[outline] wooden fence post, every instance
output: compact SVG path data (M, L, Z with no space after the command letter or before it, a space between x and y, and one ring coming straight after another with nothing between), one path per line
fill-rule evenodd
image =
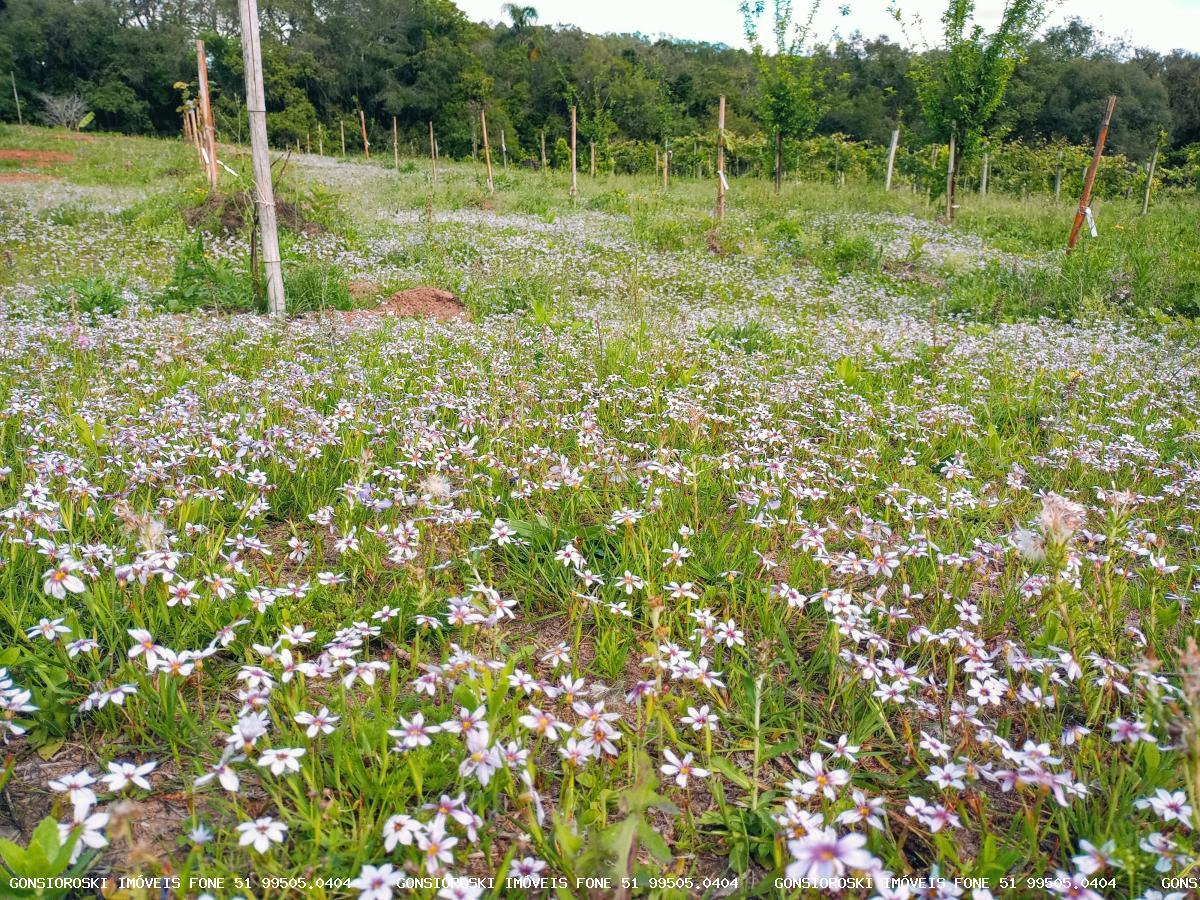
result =
M219 172L217 159L214 128L210 100L205 48L203 40L196 40L195 45L197 58L200 111L202 117L206 168L210 189L214 190L218 187Z
M431 163L432 183L436 185L437 181L437 161L436 144L433 121L429 120L429 135L431 159Z
M1085 174L1081 197L1069 236L1066 253L1070 253L1074 247L1078 239L1079 232L1087 216L1094 182L1103 150L1115 105L1117 99L1115 95L1109 97L1105 114L1100 127L1091 162Z
M781 194L783 158L783 139L782 128L776 128L775 143L774 176L774 191L776 195Z
M398 170L399 166L398 157L398 140L397 117L393 115L392 128L392 145L394 161L394 167Z
M573 198L577 196L577 108L573 105L570 110L571 120L571 129L570 133L571 137L570 148L571 176L569 196Z
M345 134L344 121L339 119L340 140L341 146L341 154L343 157L346 155Z
M1063 153L1060 149L1058 160L1055 172L1054 185L1054 201L1056 205L1059 202L1060 198L1062 175Z
M596 166L595 143L594 141L590 141L590 177L594 179L596 176Z
M276 215L266 122L265 94L263 80L257 0L239 0L246 89L246 97L255 185L255 195L262 241L264 266L266 270L269 314L273 316L283 316L286 308L276 221Z
M507 153L505 132L502 127L500 130L503 167L503 171L507 173Z
M541 162L541 168L544 173L548 167L548 161L546 152L545 135L544 128L540 132Z
M1148 165L1146 186L1143 198L1141 213L1142 217L1148 214L1148 210L1157 158L1162 142L1162 134L1161 131L1153 151L1151 159Z
M670 168L670 158L671 152L669 149L669 145L665 145L662 160L662 184L664 192L669 190Z
M895 158L898 147L900 132L900 128L895 128L892 133L890 145L888 154L885 181L885 191L890 191L892 186Z
M485 160L488 190L490 194L494 193L494 185L490 155L490 144L487 129L485 111L481 106L480 117Z
M955 143L955 136L953 131L950 136L949 145L946 184L946 219L948 223L952 223L954 219L954 174L955 152L956 148Z
M364 155L366 159L370 159L369 143L365 119L365 113L360 107L360 118Z
M18 121L18 125L23 125L23 121L20 98L17 89L17 85L15 79L15 72L10 69L10 80L11 80Z
M984 152L982 160L982 165L980 187L980 194L986 197L988 190L988 184L990 169L990 153Z
M323 124L318 122L318 154L323 156Z
M725 126L725 95L721 94L719 98L717 137L717 222L723 222L725 211L725 195L726 191L724 134Z

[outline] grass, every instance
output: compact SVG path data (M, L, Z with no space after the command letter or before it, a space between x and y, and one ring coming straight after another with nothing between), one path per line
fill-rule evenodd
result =
M170 875L227 880L215 895L358 897L373 877L468 875L487 897L522 894L521 872L559 896L818 896L800 877L973 878L999 896L1078 892L1145 897L1191 871L1200 773L1195 608L1197 426L1189 200L1165 198L1145 220L1118 202L1100 208L1101 236L1064 262L1059 250L1070 207L969 198L953 230L937 224L923 197L871 188L732 181L727 222L711 222L711 185L679 179L666 194L645 177L585 178L573 203L561 174L511 172L491 198L471 163L444 164L435 190L419 162L398 174L379 164L290 159L280 185L321 228L284 234L289 294L301 315L279 324L253 314L246 234L183 221L201 186L176 144L104 137L0 204L7 266L2 279L0 621L11 639L0 651L7 813L0 857L14 874ZM473 312L472 323L342 318L352 280L380 293L424 282L455 291ZM118 779L69 789L119 762L156 763L146 787ZM56 146L52 132L6 128L0 146ZM42 817L69 824L66 850Z

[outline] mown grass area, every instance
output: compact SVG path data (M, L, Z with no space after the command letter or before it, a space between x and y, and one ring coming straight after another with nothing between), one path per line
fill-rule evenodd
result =
M1188 200L1166 197L1145 220L1121 203L1100 208L1101 235L1064 263L1058 249L1071 207L968 198L953 230L936 223L924 198L862 186L768 185L734 178L726 223L710 220L711 184L585 177L573 203L560 174L511 172L489 197L470 161L444 165L434 190L424 169L302 158L279 161L281 191L298 215L283 236L289 292L303 313L279 323L256 314L245 223L228 230L224 204L200 210L205 190L178 146L145 141L144 182L98 175L128 141L98 138L93 153L0 200L5 275L0 287L0 631L0 726L5 734L0 856L14 874L93 873L227 878L214 896L390 897L404 876L463 877L440 896L586 895L589 884L612 896L820 896L840 877L862 878L845 896L916 896L901 879L975 878L996 896L1158 896L1193 867L1200 765L1196 590L1198 356L1187 308ZM341 315L415 283L454 290L472 316L455 322ZM0 147L50 145L56 135L7 129ZM224 195L246 187L227 172Z

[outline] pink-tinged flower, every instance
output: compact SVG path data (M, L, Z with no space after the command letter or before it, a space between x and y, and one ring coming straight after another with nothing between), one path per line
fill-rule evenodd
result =
M47 570L43 575L43 589L45 593L57 599L64 599L67 593L80 594L85 591L85 583L73 572L81 567L81 563L71 559L63 559L57 567Z
M294 716L294 720L299 724L306 726L306 736L311 739L320 734L329 734L334 731L340 717L330 713L327 707L323 706L316 714L305 711L299 712Z
M397 814L392 816L385 822L382 830L385 849L389 853L394 851L397 846L412 846L419 835L423 833L425 828L424 824L408 815L404 814Z
M441 866L453 862L453 854L452 849L458 842L458 838L445 835L445 819L441 817L436 817L425 832L417 835L418 848L424 853L426 869L429 874L435 874Z
M1181 791L1170 792L1159 787L1152 797L1136 800L1134 806L1140 809L1150 808L1166 823L1177 821L1185 828L1190 828L1190 822L1192 815L1192 808L1185 792Z
M823 757L820 753L812 752L808 761L799 763L797 768L810 778L799 786L801 794L811 797L821 792L829 800L835 800L839 788L850 782L850 775L847 771L839 769L825 769Z
M110 814L106 812L96 812L90 813L77 807L72 822L58 824L60 845L65 843L73 831L78 835L70 856L70 863L75 863L85 847L89 849L101 849L109 844L102 831L110 822Z
M486 728L470 731L467 735L467 755L460 764L459 771L463 777L474 776L485 788L489 783L493 775L501 765L500 755L496 749L489 747L490 737Z
M1069 874L1062 869L1056 870L1055 878L1051 880L1048 886L1051 891L1065 898L1072 900L1104 900L1102 895L1092 890L1089 886L1091 879L1086 873L1078 872Z
M285 838L288 826L270 817L262 817L250 822L244 822L238 825L237 829L240 834L239 841L239 846L252 846L255 851L261 854L267 852L273 844L282 842Z
M98 798L90 786L96 783L96 779L86 770L80 771L48 782L48 787L55 792L66 793L77 812L89 809L96 804Z
M425 724L423 713L417 711L410 720L402 716L399 717L400 728L389 730L388 734L397 740L396 749L403 751L431 745L432 741L429 735L439 730L438 726L430 726Z
M1113 743L1127 742L1134 743L1139 741L1150 742L1155 741L1146 724L1139 720L1129 721L1122 718L1118 718L1106 725L1112 731L1111 738Z
M110 791L118 792L131 785L147 790L151 790L151 785L146 776L152 773L157 766L157 762L152 761L139 765L127 762L110 762L108 766L109 774L102 776L101 780L104 781Z
M518 719L520 724L537 734L546 736L550 740L555 742L558 738L558 729L564 728L564 724L557 720L551 712L542 710L536 706L530 705L527 713Z
M719 723L718 717L710 711L710 707L706 704L699 707L688 707L687 714L680 719L681 723L689 725L696 731L700 731L706 728L713 731L717 730Z
M1101 847L1097 847L1086 840L1080 840L1080 855L1073 857L1072 861L1080 872L1089 875L1094 874L1105 868L1119 864L1112 855L1115 849L1115 842L1110 840Z
M360 891L359 900L392 900L393 890L403 879L403 873L395 870L391 864L386 864L377 867L373 865L364 864L356 878L349 882L348 886Z
M788 849L793 859L786 869L786 878L798 880L807 879L813 881L836 878L845 874L848 869L867 869L872 867L874 860L870 853L865 850L866 838L862 835L853 833L839 836L830 827L812 831L808 836L788 842Z
M140 655L144 656L148 671L154 671L157 666L159 649L149 631L142 629L129 629L128 633L135 643L129 649L128 656L132 659Z
M853 789L852 794L854 806L840 813L836 820L838 824L849 825L865 822L872 828L880 829L884 826L885 804L883 798L869 797L861 790Z
M659 767L664 775L674 778L675 783L680 787L686 788L690 777L704 778L710 775L709 771L693 764L693 753L687 752L681 760L670 748L664 748L664 755L668 761Z
M56 641L60 634L69 634L71 629L63 624L64 618L49 619L42 617L37 624L26 629L26 635L28 639L32 640L38 637L51 642Z
M300 760L306 753L305 748L276 748L265 751L256 762L258 766L268 768L272 774L278 776L293 773L298 773L301 769Z

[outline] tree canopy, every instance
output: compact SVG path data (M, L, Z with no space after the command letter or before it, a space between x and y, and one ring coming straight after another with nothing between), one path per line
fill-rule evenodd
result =
M726 95L729 131L772 130L777 124L798 135L809 131L883 142L897 122L933 140L945 131L945 117L922 99L921 77L947 50L913 51L890 37L857 35L788 55L787 63L764 65L776 54L754 53L720 44L651 39L637 34L590 35L573 28L541 24L535 5L498 4L496 24L472 22L449 0L263 0L261 7L267 100L272 138L282 144L314 138L319 123L329 135L364 111L370 127L382 133L396 116L402 135L421 141L434 121L443 153L469 153L481 103L487 105L489 125L505 129L510 154L535 156L543 129L549 146L566 134L568 105L578 104L582 139L657 141L712 130L717 96ZM235 137L241 118L242 75L236 0L8 0L0 12L0 77L12 72L29 118L39 108L38 95L79 94L94 112L97 128L134 133L175 134L180 126L178 81L195 83L194 37L207 40L218 128ZM974 124L1025 139L1090 141L1104 96L1115 92L1120 98L1109 146L1136 158L1147 156L1162 126L1174 148L1200 140L1200 56L1184 51L1162 54L1107 42L1089 26L1074 21L1031 42L1020 59L996 45L992 76L1008 81L1003 104L973 109ZM0 119L17 120L12 90L0 92ZM985 41L981 57L964 58L962 71L983 72L990 64ZM813 94L795 93L797 83Z

